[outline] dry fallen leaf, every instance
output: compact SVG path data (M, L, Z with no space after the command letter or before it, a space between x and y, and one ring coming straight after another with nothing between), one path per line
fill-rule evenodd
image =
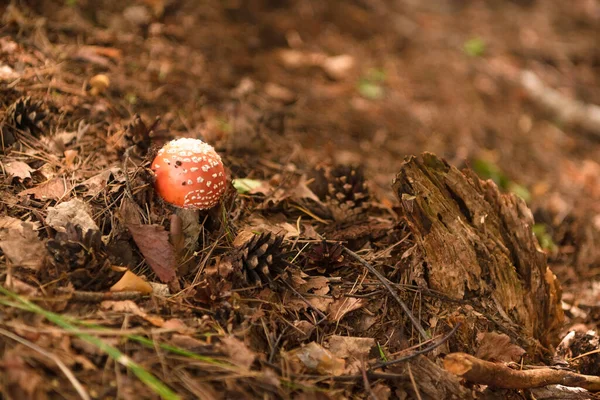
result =
M168 282L172 280L176 277L175 270L176 262L175 253L173 247L169 241L169 235L161 225L145 225L128 223L127 226L137 246L149 265L162 282Z
M109 67L113 64L109 61L111 60L117 62L122 56L121 50L115 48L96 46L81 46L75 53L72 57L77 60L85 61L105 67Z
M23 348L16 347L12 349L7 350L0 361L0 370L3 377L3 391L7 398L20 399L44 399L46 398L43 386L45 380L40 373L33 368L31 368L23 358L27 358L27 355L22 353Z
M25 162L13 160L11 161L6 160L1 163L2 167L6 174L15 178L22 180L29 178L31 178L31 174L34 170L27 164Z
M527 352L519 346L511 343L511 338L507 335L494 332L486 332L478 334L478 338L479 346L475 355L475 357L485 360L507 362L517 362Z
M70 188L62 177L58 177L38 185L33 188L25 190L19 193L19 196L33 195L33 197L39 200L46 200L50 199L57 200L67 196Z
M334 335L329 338L329 349L335 356L346 360L345 374L355 374L360 372L364 360L368 359L368 356L371 349L375 344L375 340L373 338L351 337Z
M153 325L158 327L162 327L165 323L164 319L158 316L150 315L140 309L136 303L130 300L126 300L122 301L103 301L100 305L102 309L107 310L112 310L119 313L129 313L140 317L147 321Z
M323 296L330 292L329 281L326 277L322 276L311 276L306 279L300 286L295 288L301 293L313 293L316 295Z
M338 322L348 313L363 307L365 304L365 300L361 298L342 297L342 298L336 300L330 305L329 310L328 319L331 321Z
M113 285L110 289L111 292L131 291L135 291L140 292L146 294L152 293L153 289L151 285L146 281L140 277L130 271L126 271L119 281Z
M378 383L373 386L372 391L373 394L376 399L381 400L388 400L391 396L391 390L389 386L383 383Z
M353 357L357 359L367 358L368 355L375 343L375 338L354 337L334 335L329 338L329 350L336 356L340 358L346 358Z
M54 207L49 207L47 216L45 220L46 224L47 224L58 231L64 231L68 223L80 226L84 234L89 230L100 230L90 215L90 209L87 203L75 198L69 201L61 203Z
M84 195L94 197L103 191L106 187L111 177L116 176L121 171L118 167L114 167L107 170L103 171L96 175L84 181L77 185L79 187L84 187L88 190Z
M63 154L64 154L65 160L65 164L69 170L73 170L75 166L75 160L79 153L77 150L68 149L70 150L65 150Z
M297 364L299 360L302 365L310 370L315 371L323 375L333 375L337 376L342 374L345 369L345 363L343 359L335 357L332 353L314 341L305 346L291 351L287 355L290 359L290 361Z
M221 339L221 350L225 353L237 364L246 368L249 368L253 363L256 357L256 353L255 353L247 347L245 343L232 336L229 336Z
M2 217L0 220L0 248L9 262L14 266L18 266L38 270L42 265L47 252L43 242L39 239L36 230L36 225L10 217Z

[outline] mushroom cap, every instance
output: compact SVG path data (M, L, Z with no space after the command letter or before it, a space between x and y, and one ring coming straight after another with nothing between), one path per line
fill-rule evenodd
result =
M226 175L221 159L212 146L198 139L183 138L171 141L160 149L152 163L151 168L155 175L155 190L163 200L177 207L193 209L209 209L216 205L225 191L226 185Z

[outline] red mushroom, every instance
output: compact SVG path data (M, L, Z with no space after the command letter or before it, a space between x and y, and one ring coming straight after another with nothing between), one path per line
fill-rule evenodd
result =
M155 190L165 201L178 207L192 209L210 209L218 203L226 188L226 178L224 168L221 159L212 146L198 139L182 138L170 142L160 149L152 163L151 167L155 175Z

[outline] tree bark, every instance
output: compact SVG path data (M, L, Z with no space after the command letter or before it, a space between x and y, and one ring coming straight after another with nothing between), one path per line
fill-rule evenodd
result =
M462 172L429 152L419 157L410 157L404 163L394 182L393 186L419 250L417 267L412 271L412 280L456 300L466 301L480 315L489 316L498 329L505 331L532 355L549 354L558 341L558 333L563 317L560 301L560 286L546 264L546 257L532 232L533 216L523 200L512 194L501 194L493 181L482 181L471 171ZM458 314L464 313L465 327L469 332L463 332L463 337L475 337L480 330L489 330L476 323L466 311L467 307L448 304Z

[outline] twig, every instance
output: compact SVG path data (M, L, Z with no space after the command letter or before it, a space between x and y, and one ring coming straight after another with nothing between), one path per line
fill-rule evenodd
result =
M76 291L60 290L58 291L65 295L70 297L67 300L79 302L84 302L95 303L104 301L109 300L115 301L132 300L137 300L147 295L140 292L129 291L121 292L98 292Z
M361 365L361 374L363 379L363 383L365 390L368 394L370 399L373 400L378 400L376 395L374 394L370 384L369 381L367 374L367 370L365 367L364 359L363 358Z
M392 286L386 277L385 277L371 265L361 257L343 245L341 245L343 251L360 263L379 279L384 286L390 293L406 314L411 321L415 328L424 339L428 340L430 337L427 333L423 328L418 320L414 316L410 310L407 306L402 300Z
M506 389L528 389L557 384L572 387L579 387L595 392L600 391L600 377L596 376L583 375L568 371L547 368L528 370L514 370L504 365L486 361L464 353L451 353L444 358L444 368L448 371L465 379L470 382Z
M390 361L378 363L372 366L371 370L382 368L412 359L419 355L427 353L431 351L440 346L449 340L455 333L461 325L461 323L457 323L451 331L445 336L435 343L422 349L407 355Z
M416 381L414 377L409 363L407 366L407 369L411 383L413 386L415 394L418 400L422 400Z
M585 103L565 96L556 90L548 86L532 71L524 70L519 77L519 83L528 93L532 99L554 114L557 119L566 124L582 127L588 131L594 133L596 137L600 137L600 106L592 104Z
M276 340L273 346L269 355L268 361L272 363L276 353L276 352L283 337L289 328L289 326L286 326L279 335Z
M7 330L0 328L0 334L1 334L23 345L28 347L53 361L64 374L73 386L81 398L85 400L92 400L85 389L70 370L68 368L56 355L49 352L37 345Z

